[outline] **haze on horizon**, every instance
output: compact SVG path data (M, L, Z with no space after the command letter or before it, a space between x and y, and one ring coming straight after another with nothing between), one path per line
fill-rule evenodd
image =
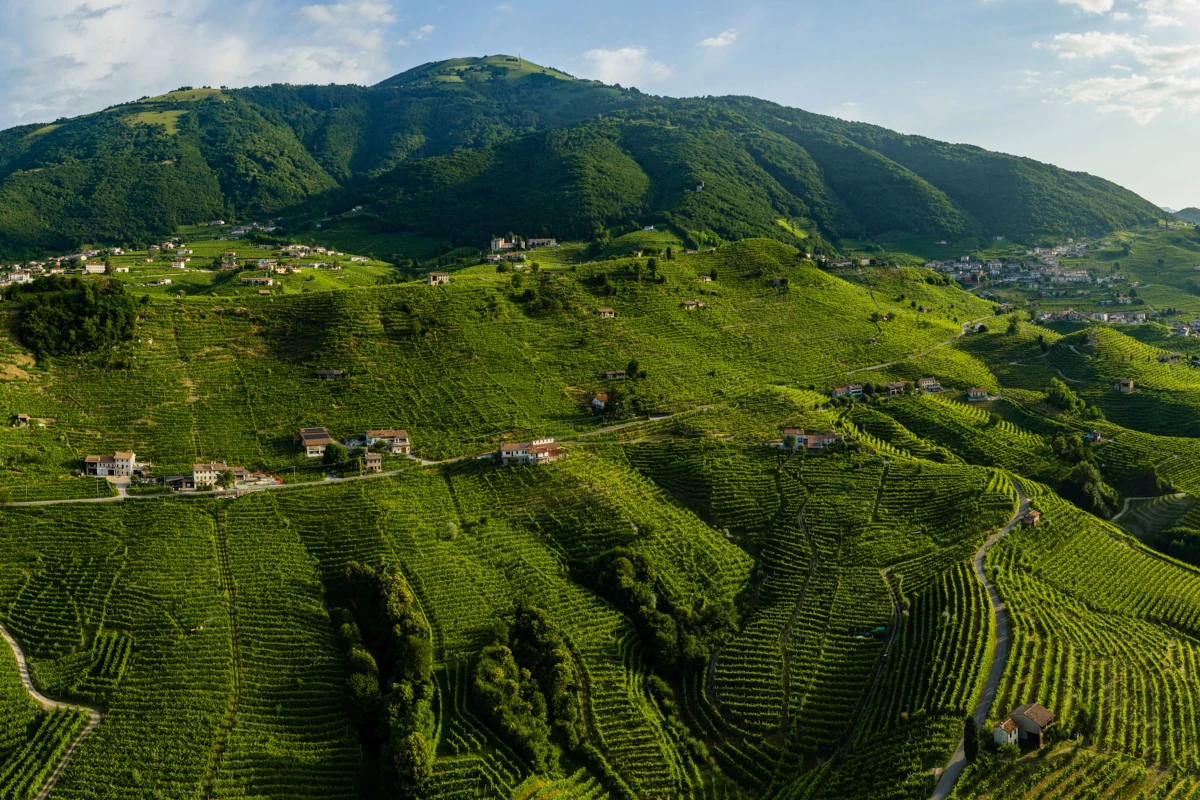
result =
M1200 107L1200 0L851 0L836 4L771 0L743 4L662 2L650 4L616 0L585 17L572 6L536 0L451 0L436 6L378 0L319 3L266 0L245 4L219 0L0 0L0 128L81 114L185 85L242 86L276 82L369 84L430 60L508 52L578 75L672 96L740 94L943 140L969 143L1100 175L1173 209L1200 204L1200 190L1193 186L1200 159L1188 136Z

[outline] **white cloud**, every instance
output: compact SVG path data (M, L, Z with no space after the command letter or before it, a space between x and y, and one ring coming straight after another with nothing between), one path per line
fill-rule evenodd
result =
M1133 19L1131 14L1121 11L1115 11L1110 14L1110 19L1117 22L1127 22Z
M1143 19L1146 26L1151 29L1158 28L1183 27L1200 20L1200 0L1140 0L1137 5L1143 13Z
M289 15L264 19L228 0L0 0L0 126L72 116L186 85L234 86L277 82L310 83L348 82L369 83L385 76L384 34L395 18L390 4L368 0L305 5Z
M435 25L427 24L410 31L406 38L399 39L396 43L402 46L408 46L413 41L419 41L425 39L435 31Z
M495 6L494 9L495 10L502 13L510 13L514 10L511 5L507 3L502 3Z
M630 46L617 49L606 49L598 48L587 51L584 56L591 64L591 73L598 79L606 83L618 83L626 86L663 81L675 75L673 68L650 57L648 49L641 46Z
M1146 36L1136 37L1125 34L1105 33L1092 31L1082 34L1068 33L1056 35L1050 43L1040 43L1036 46L1054 53L1061 59L1068 60L1084 59L1089 60L1099 59L1118 54L1130 55L1143 65L1156 72L1180 73L1200 69L1200 42L1192 44L1152 44Z
M1151 76L1132 74L1124 77L1107 76L1078 81L1061 90L1060 94L1069 104L1084 103L1096 105L1101 113L1124 113L1140 125L1148 124L1159 116L1168 106L1182 113L1193 114L1200 111L1200 77L1188 77L1175 75Z
M739 33L736 29L729 29L717 35L704 39L697 43L698 47L721 48L730 46L738 39Z
M1057 0L1061 5L1072 5L1087 13L1098 14L1102 14L1110 12L1113 8L1114 0Z

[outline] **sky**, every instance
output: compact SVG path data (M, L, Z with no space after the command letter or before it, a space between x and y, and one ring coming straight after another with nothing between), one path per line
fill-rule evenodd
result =
M1030 157L1109 178L1166 207L1200 206L1200 150L1193 136L1200 113L1200 0L813 0L717 2L706 0L610 0L585 3L541 0L446 0L440 3L376 0L325 3L273 0L0 0L0 128L73 116L184 86L243 86L277 82L370 84L428 61L470 55L515 54L574 74L672 96L741 94L902 131Z

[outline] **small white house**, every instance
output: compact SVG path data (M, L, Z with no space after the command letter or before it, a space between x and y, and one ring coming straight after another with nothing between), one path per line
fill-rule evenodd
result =
M1010 718L1005 718L1004 720L997 722L993 730L993 739L995 744L999 746L1006 744L1017 744L1019 739L1019 729L1014 721Z

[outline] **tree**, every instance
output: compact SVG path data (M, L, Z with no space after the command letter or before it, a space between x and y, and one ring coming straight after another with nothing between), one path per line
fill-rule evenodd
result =
M972 714L968 714L964 720L964 729L963 736L965 757L968 762L972 762L977 758L979 747L979 730L977 722Z
M347 448L336 442L326 445L323 456L323 464L328 466L340 464L346 462L348 458Z
M629 362L626 368L626 376L630 379L638 378L640 374L640 366L638 361L635 359Z
M669 261L674 259L674 250L672 246L668 246L666 249L666 259Z
M658 259L653 257L647 260L647 267L651 275L652 276L656 276L658 268Z
M231 488L235 483L235 476L232 470L223 470L218 474L216 481L217 486L223 489Z
M421 732L413 731L404 739L395 745L393 759L398 785L402 792L402 796L419 797L426 793L432 776L432 756L427 740Z

